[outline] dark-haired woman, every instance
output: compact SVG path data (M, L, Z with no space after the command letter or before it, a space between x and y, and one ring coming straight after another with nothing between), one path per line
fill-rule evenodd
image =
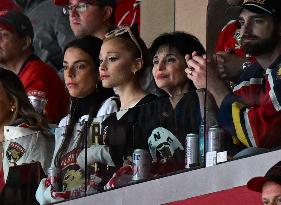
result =
M185 72L186 65L185 60L185 54L191 54L195 50L202 54L205 53L204 48L196 37L190 34L182 32L174 32L172 33L165 33L156 38L153 42L150 48L150 53L152 58L153 66L152 72L157 86L161 91L163 95L163 97L159 99L159 104L157 113L159 114L158 118L161 119L161 126L154 129L149 140L151 154L157 168L156 172L159 174L184 169L185 165L184 155L185 139L187 134L191 133L198 134L201 120L201 116L199 102L198 94L201 94L203 98L205 93L197 93L193 82L186 77ZM166 139L171 138L170 143ZM157 138L152 136L161 136Z
M49 131L47 122L35 111L28 98L20 79L11 71L0 68L0 105L1 109L0 114L0 135L1 149L3 144L3 152L1 155L0 171L0 175L6 179L8 175L10 166L14 166L35 161L39 161L46 174L50 165L54 148L54 139ZM3 168L2 165L2 155L3 153ZM5 172L3 174L2 167Z
M70 42L66 47L64 53L64 77L67 88L71 97L71 106L69 115L62 119L56 132L56 146L53 161L53 166L60 170L62 182L60 183L62 190L51 190L51 186L46 186L46 180L42 180L36 194L36 198L41 204L50 203L63 199L67 199L75 197L83 196L89 184L85 184L85 177L89 178L84 169L85 166L81 168L84 164L84 157L80 157L79 162L77 159L86 146L89 128L93 118L100 116L101 117L117 110L117 104L114 98L106 99L113 94L112 90L104 89L99 81L99 53L102 41L95 37L87 36ZM56 195L57 191L61 191L65 194ZM107 160L101 157L101 160ZM86 182L91 184L91 181Z

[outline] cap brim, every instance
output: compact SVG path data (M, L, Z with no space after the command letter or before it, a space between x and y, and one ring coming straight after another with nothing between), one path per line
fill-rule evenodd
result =
M53 3L56 5L60 6L64 6L68 5L69 1L70 0L53 0Z
M269 179L265 177L255 177L248 181L247 186L247 188L251 190L256 192L260 192L260 193L262 192L262 188L265 182L269 181Z
M249 10L250 11L254 13L263 14L273 14L270 11L256 5L250 4L245 4L243 5L232 6L228 8L227 8L226 12L228 16L235 15L239 15L243 9Z
M263 14L270 14L268 15L272 14L272 12L260 6L253 4L249 4L251 3L243 5L243 8L248 10L254 13Z

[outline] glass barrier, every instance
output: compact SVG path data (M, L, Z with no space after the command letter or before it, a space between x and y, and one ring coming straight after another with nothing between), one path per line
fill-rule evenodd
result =
M184 171L200 168L205 166L205 160L204 149L205 139L204 135L200 136L200 142L199 142L200 128L200 124L204 122L205 110L204 106L206 98L204 89L192 92L188 92L182 96L176 96L172 99L168 97L161 97L145 104L97 118L91 119L84 118L78 123L73 135L75 138L70 140L68 148L60 155L61 150L58 149L65 135L66 127L60 127L55 130L57 144L53 159L52 172L60 176L60 180L59 185L51 185L58 188L56 192L62 195L67 199L75 198L103 191L153 179ZM203 153L201 157L199 149L202 148L199 143L203 143ZM56 166L56 156L60 156L59 166ZM211 105L208 113L214 112Z
M243 30L238 20L241 10L230 7L227 3L228 1L222 2L214 0L210 0L208 5L207 24L207 51L209 58L209 62L207 65L207 88L214 100L218 108L216 117L218 126L223 130L226 136L226 144L228 152L228 159L236 159L266 152L271 150L280 148L280 139L281 133L280 124L281 120L280 109L280 82L274 79L280 79L278 73L279 67L274 66L280 63L279 57L272 59L268 59L268 65L262 67L260 63L264 61L260 59L261 47L258 52L254 52L255 49L248 49L259 45L257 42L243 43ZM212 129L206 128L212 132L206 133L206 138L211 139L212 133L221 132L216 129ZM271 50L264 49L264 55L271 55L274 50L274 46ZM216 153L207 153L207 159L210 154L210 162ZM207 120L205 125L208 127L211 123ZM222 156L218 155L217 159ZM208 108L207 113L208 118Z

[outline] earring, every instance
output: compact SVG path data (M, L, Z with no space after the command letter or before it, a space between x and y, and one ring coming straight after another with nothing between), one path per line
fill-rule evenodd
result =
M14 112L15 110L15 106L12 106L10 109L11 112Z

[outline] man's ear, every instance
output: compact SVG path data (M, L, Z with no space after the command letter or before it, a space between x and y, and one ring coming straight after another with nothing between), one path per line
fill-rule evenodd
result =
M32 38L28 36L24 37L24 46L22 48L23 51L32 46Z
M110 6L105 6L104 9L104 21L106 21L112 17L113 13L113 8Z

